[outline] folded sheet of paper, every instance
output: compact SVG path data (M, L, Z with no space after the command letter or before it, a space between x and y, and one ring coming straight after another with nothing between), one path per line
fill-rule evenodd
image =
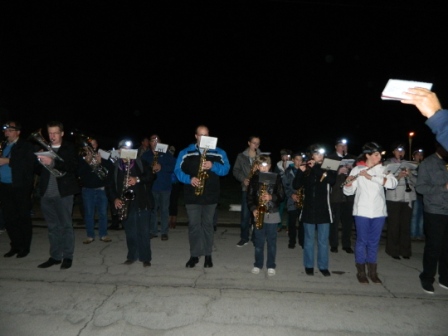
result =
M381 95L381 99L386 100L402 100L408 98L403 94L410 88L425 88L431 90L433 84L432 83L413 81L394 79L389 79Z

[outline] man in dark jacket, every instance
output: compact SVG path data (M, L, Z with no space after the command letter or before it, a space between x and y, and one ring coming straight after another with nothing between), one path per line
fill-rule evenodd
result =
M333 214L333 221L330 225L330 236L329 240L332 253L338 253L339 237L339 224L341 224L341 240L343 250L350 254L354 253L351 247L351 235L354 224L353 213L354 195L348 196L344 195L343 188L340 187L347 177L357 157L348 153L347 139L337 139L335 146L335 152L327 156L331 159L339 161L343 160L347 162L340 165L337 174L336 181L332 189L330 196L330 201Z
M1 145L0 170L0 198L5 225L10 241L10 251L3 255L6 257L11 257L17 254L17 258L21 258L25 257L29 254L32 237L32 223L30 215L32 204L32 196L34 176L34 165L36 160L31 143L20 138L21 128L21 124L16 121L10 121L3 125L3 131L7 141Z
M64 128L62 123L58 121L52 121L47 124L47 128L50 144L41 144L46 147L47 151L37 156L40 163L40 176L39 187L41 199L41 209L48 226L48 233L50 244L50 258L45 262L37 266L40 268L46 268L56 265L61 264L61 269L69 269L72 265L74 250L74 235L72 221L72 215L74 195L80 192L80 187L77 179L78 157L73 143L63 140L64 132Z
M213 267L211 256L214 238L214 233L213 220L220 193L220 176L226 176L230 169L230 164L225 151L220 148L210 149L200 147L201 137L210 135L207 126L202 125L197 127L195 137L197 142L190 145L179 153L175 167L175 173L180 182L184 183L184 199L189 221L188 229L189 233L190 253L190 258L186 264L186 268L193 268L199 261L199 256L205 255L204 267Z
M124 155L124 149L131 150L133 145L131 141L127 140L123 140L119 142L120 157L114 164L114 168L111 174L110 174L112 181L106 185L106 191L109 199L117 210L126 234L126 240L128 251L125 265L130 265L138 260L143 263L143 267L150 267L152 256L151 252L149 222L150 211L154 206L154 202L151 191L152 185L156 175L152 170L149 164L137 156L137 150L133 150L135 155L135 159Z

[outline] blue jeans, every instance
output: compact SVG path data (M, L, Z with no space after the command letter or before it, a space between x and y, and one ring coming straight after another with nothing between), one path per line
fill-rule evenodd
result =
M241 231L240 237L242 241L243 240L247 242L249 241L249 236L251 225L251 213L247 203L247 191L242 191L241 213L241 221L240 225Z
M98 231L99 237L107 236L107 232L108 218L107 214L108 208L108 200L104 189L88 188L82 188L82 196L84 208L84 219L86 227L87 236L91 238L95 238L95 234L94 230L95 224L95 210L97 210L98 218Z
M354 216L356 229L355 256L355 262L359 264L372 263L376 263L379 244L383 227L387 217L369 218L358 216Z
M168 234L169 228L169 211L170 197L171 191L152 191L153 196L154 200L154 208L149 211L151 211L150 218L150 234L154 235L158 235L158 213L160 210L160 218L161 234Z
M213 221L217 204L204 205L196 204L187 204L186 207L189 222L188 225L188 232L190 248L190 257L211 256L214 240L214 232Z
M74 195L70 195L63 197L41 197L41 209L48 226L48 234L50 245L50 255L54 260L69 259L73 260L74 246L74 233L72 221L72 215Z
M421 196L417 195L417 199L413 203L413 209L411 223L411 237L414 238L421 238L424 236L423 221L423 199Z
M150 243L149 224L149 210L142 210L138 209L136 200L131 202L127 219L123 223L124 229L125 229L127 248L128 248L127 259L134 261L138 260L142 262L150 262L152 257Z
M267 243L267 256L266 267L276 269L276 255L277 233L277 224L270 224L264 223L262 229L254 229L254 238L255 254L255 258L254 267L262 269L264 264L264 247L266 241Z
M314 268L314 256L315 242L316 230L317 232L317 265L319 270L328 270L329 260L329 239L330 223L318 224L303 223L304 227L304 249L303 260L305 268Z

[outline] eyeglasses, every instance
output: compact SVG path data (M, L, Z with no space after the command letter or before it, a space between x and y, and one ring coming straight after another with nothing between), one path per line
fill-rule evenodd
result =
M16 125L4 124L2 127L4 131L17 131L19 130L18 127L14 126Z

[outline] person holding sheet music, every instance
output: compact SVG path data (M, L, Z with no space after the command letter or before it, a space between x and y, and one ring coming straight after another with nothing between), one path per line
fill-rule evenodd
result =
M322 165L324 158L325 150L320 144L313 144L308 149L307 155L310 159L307 163L308 167L304 166L300 166L293 181L293 189L298 189L304 186L304 199L302 213L302 218L304 229L304 248L303 261L306 274L312 276L314 275L314 265L315 237L317 231L317 265L320 272L326 277L331 275L329 269L329 236L330 224L332 221L332 213L329 199L331 187L336 181L336 171L322 169Z
M277 231L277 225L280 219L279 206L286 197L281 176L277 173L269 173L271 166L271 160L269 156L265 155L260 155L258 159L258 171L255 172L249 183L247 191L247 204L255 219L254 232L255 261L251 272L254 274L259 274L264 265L264 247L267 242L267 253L266 266L268 276L274 276L276 272ZM265 205L265 215L260 215L260 205Z
M212 256L212 251L214 240L214 233L213 220L220 195L220 177L227 175L230 169L230 164L226 152L222 149L216 146L217 138L209 137L209 131L208 127L204 125L200 125L196 129L195 135L196 143L191 144L179 152L174 170L176 175L180 182L184 184L184 201L186 208L189 222L188 227L188 231L190 250L190 257L186 264L186 268L193 268L198 263L201 256L205 256L204 267L207 268L213 267Z
M167 150L168 146L161 143L160 137L154 133L149 139L151 148L142 154L142 160L146 161L151 166L153 171L157 176L152 186L151 192L154 199L154 207L150 213L150 237L154 238L158 236L158 211L160 214L161 240L164 241L168 240L169 226L169 212L170 196L172 188L172 175L176 161L173 155Z
M401 103L406 104L411 104L416 106L423 116L429 119L425 123L432 131L436 136L437 141L446 149L448 150L448 109L443 109L436 93L424 88L410 88L402 94L407 98L401 100Z
M382 164L381 146L374 142L368 142L362 148L362 154L358 157L356 166L351 171L343 185L343 191L346 196L355 195L353 213L356 229L355 258L357 273L357 279L362 284L368 284L369 282L366 273L366 264L368 267L368 274L373 283L382 284L377 274L377 257L379 244L383 227L388 214L387 209L384 189L394 189L398 183L393 174L387 174Z
M416 176L411 172L412 168L416 169L418 167L403 159L406 153L406 147L400 142L395 142L392 146L392 157L384 162L385 165L392 164L399 164L394 174L398 181L397 188L386 190L386 201L388 214L387 223L387 232L386 253L395 259L399 260L401 255L405 259L409 259L412 254L410 226L412 215L412 207L416 197L415 185L416 183Z
M339 238L339 226L341 223L341 239L342 247L345 252L350 254L354 253L351 247L351 235L354 222L352 213L353 209L354 195L347 196L343 193L343 189L339 187L345 180L347 176L350 172L355 162L356 156L348 154L348 143L346 139L341 138L336 140L334 153L330 154L327 158L340 161L344 160L345 163L340 165L337 171L336 183L332 189L330 196L330 200L333 216L333 220L330 226L330 250L333 254L338 252Z

